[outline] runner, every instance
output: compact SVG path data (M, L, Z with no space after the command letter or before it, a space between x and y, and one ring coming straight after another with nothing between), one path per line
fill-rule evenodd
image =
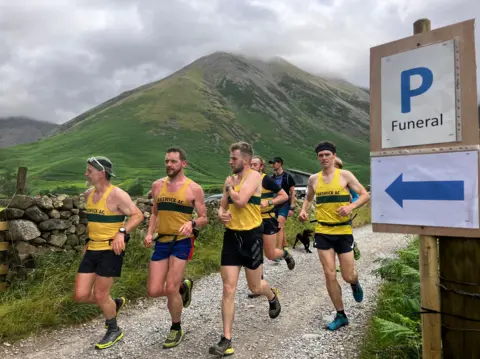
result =
M223 322L223 334L217 344L209 348L209 353L216 355L230 355L234 353L234 349L232 345L232 328L235 310L235 296L241 267L245 267L245 273L249 288L254 294L259 293L263 294L269 300L269 318L277 318L281 311L278 295L278 290L270 287L266 281L262 279L263 249L263 225L261 211L262 178L260 174L249 167L253 156L253 151L250 145L244 142L239 142L230 147L230 165L232 169L233 175L227 177L218 213L219 218L226 227L223 243L221 258L221 274L223 282L222 316Z
M163 345L164 349L176 347L183 339L185 334L181 326L182 305L185 309L190 305L193 282L191 279L184 279L184 272L188 261L193 257L194 233L197 229L207 224L207 217L203 189L196 183L184 175L184 168L188 165L185 150L178 148L169 148L166 153L165 162L167 176L156 181L152 185L152 196L154 202L147 232L144 242L146 247L150 247L154 239L152 235L156 232L158 236L155 240L155 249L150 261L148 283L148 295L152 297L166 296L172 323L169 334ZM194 207L198 216L195 221L192 217Z
M353 249L354 253L354 258L355 260L359 260L361 256L360 250L358 249L358 245L356 241L355 240ZM349 189L350 194L352 203L358 200L359 196L355 191L350 188ZM339 157L335 157L335 167L341 169L343 169L343 162ZM337 272L339 272L341 267L337 267ZM352 215L350 215L351 220L353 220Z
M87 160L87 168L85 174L88 183L94 187L84 193L86 204L89 237L83 251L83 257L76 276L73 299L79 303L97 304L101 309L105 318L106 333L102 339L94 345L96 349L104 349L110 347L123 338L123 331L117 324L117 314L126 301L124 297L112 299L109 293L115 277L120 277L125 253L126 243L129 239L129 235L144 219L142 212L138 209L126 192L109 182L114 175L112 163L107 157L92 157ZM127 223L125 223L126 216L130 217Z
M274 206L283 203L288 200L288 196L282 188L274 181L272 177L266 175L264 171L265 163L263 159L259 156L254 156L251 162L251 168L261 174L262 178L262 194L261 209L263 221L263 234L264 252L266 257L271 260L284 258L289 269L293 270L295 266L295 262L287 247L283 249L276 248L276 238L279 230L278 226L278 222L274 214ZM249 293L249 298L260 296L262 294L257 294Z
M354 268L353 246L354 242L352 228L349 215L353 209L357 208L369 201L369 194L352 173L346 170L341 170L334 167L334 162L336 155L336 147L333 143L326 141L319 144L315 150L322 167L322 171L309 177L307 195L303 204L299 219L305 221L308 217L307 213L315 196L316 196L316 214L317 224L315 230L315 242L320 261L324 271L328 293L337 312L334 320L326 326L330 330L335 330L349 323L348 319L345 313L342 298L341 288L336 278L335 261L335 253L337 253L340 263L342 276L345 281L350 283L355 301L359 302L363 301L363 290L358 279L358 274ZM350 203L350 194L347 188L351 188L361 196L355 203Z
M276 217L279 223L279 239L276 246L281 249L288 247L284 227L285 227L285 223L289 217L293 215L295 207L295 186L296 184L291 174L283 170L283 159L280 157L275 157L268 162L272 165L273 172L272 176L276 181L288 195L288 200L281 206L276 208L275 213L276 213ZM277 263L280 259L276 259Z

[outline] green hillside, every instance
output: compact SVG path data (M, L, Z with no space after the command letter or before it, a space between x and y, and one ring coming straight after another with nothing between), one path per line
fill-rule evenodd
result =
M46 189L53 190L59 186L77 186L84 189L85 159L92 155L105 155L113 161L118 178L113 183L126 187L138 179L148 188L152 180L165 175L163 161L166 148L178 145L186 149L189 162L188 175L207 187L222 183L229 170L229 146L233 141L244 140L253 144L256 152L265 157L280 155L285 159L285 166L313 172L319 169L313 149L320 140L328 139L336 143L341 157L348 168L355 172L363 183L369 183L369 96L367 92L344 81L322 79L306 72L281 59L264 62L224 53L216 53L201 58L170 76L119 95L58 127L50 137L36 142L0 150L0 157L6 168L29 167L28 185L33 192Z

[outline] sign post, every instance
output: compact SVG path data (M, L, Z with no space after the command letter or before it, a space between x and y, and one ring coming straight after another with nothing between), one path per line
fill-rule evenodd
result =
M438 313L422 315L422 358L442 358L442 325L439 277L437 238L442 236L480 238L479 197L479 151L480 147L477 96L474 32L474 19L430 31L430 20L422 19L414 23L414 35L403 39L371 48L370 65L370 96L372 225L374 232L419 234L419 261L421 284L421 308ZM451 257L452 264L463 259ZM447 349L443 342L444 353Z

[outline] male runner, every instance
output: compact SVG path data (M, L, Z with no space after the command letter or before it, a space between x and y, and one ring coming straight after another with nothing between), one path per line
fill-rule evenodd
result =
M176 347L183 339L185 334L181 327L182 306L186 308L190 305L193 282L189 279L184 279L184 273L188 260L192 259L194 240L194 229L207 225L207 214L204 199L204 193L202 187L184 175L184 169L187 165L187 159L185 151L179 148L168 148L165 157L166 177L156 180L152 185L152 196L154 202L147 232L144 242L146 247L151 247L154 232L158 233L149 268L148 286L148 295L152 297L166 296L172 323L169 334L163 345L164 349ZM194 207L198 216L194 221L192 216Z
M235 309L235 297L241 266L245 267L245 273L249 289L255 294L260 293L267 297L269 304L269 318L275 318L280 314L281 308L278 296L278 290L270 287L268 283L262 279L263 249L263 225L261 211L262 178L260 174L249 167L253 156L253 151L250 145L244 142L239 142L230 146L230 164L233 174L227 177L218 213L219 218L226 227L223 243L221 258L221 274L223 282L222 314L223 324L223 334L217 344L209 348L209 353L216 355L230 355L234 353L231 335Z
M262 180L262 191L261 210L263 222L263 233L264 251L267 258L271 260L282 258L285 260L289 269L293 270L295 266L295 262L287 247L281 249L276 247L276 235L279 231L278 220L274 217L275 210L275 206L284 203L288 200L288 196L284 189L271 177L267 176L264 171L264 162L262 158L258 156L254 156L251 162L251 168L261 174Z
M311 206L314 196L316 196L316 214L317 224L315 230L315 242L320 261L323 267L326 280L326 284L329 295L337 312L334 320L326 327L331 330L335 330L349 323L345 313L342 299L341 288L336 278L335 261L335 252L338 256L343 279L351 285L354 298L357 302L363 301L363 290L358 280L358 275L354 268L354 258L353 253L354 239L349 215L353 209L357 208L369 201L369 194L352 173L346 170L341 170L334 167L334 162L336 155L336 147L333 143L326 141L320 143L315 150L322 167L322 171L309 177L307 194L299 218L303 221L307 220L307 212ZM348 187L360 194L359 200L350 204L350 194Z
M269 161L273 170L272 176L276 181L288 195L288 200L282 206L278 207L275 211L279 224L279 239L276 246L281 249L282 248L288 247L284 227L285 229L285 223L289 217L293 215L295 207L295 186L296 184L291 174L283 170L283 159L280 157L275 157ZM279 259L275 260L279 262Z
M94 187L84 192L88 224L88 239L83 251L83 257L76 276L73 299L77 302L84 303L97 304L102 310L106 320L105 324L107 331L103 338L94 346L98 349L104 349L113 345L123 337L123 331L117 325L117 313L125 303L125 298L111 299L110 292L115 277L120 277L125 253L126 242L129 238L129 234L143 221L144 217L126 192L110 183L111 178L114 177L112 162L106 157L92 157L87 160L86 179ZM130 217L127 223L125 223L126 216Z
M357 242L355 240L353 249L354 253L354 258L355 260L359 260L361 255L360 251L358 248ZM339 157L335 157L335 163L334 165L336 168L343 169L343 162ZM359 195L354 191L350 188L349 189L349 190L351 198L351 202L355 202L359 197ZM340 271L340 267L338 267L336 272Z
M276 238L279 230L278 225L278 221L274 214L276 205L286 202L288 200L288 196L284 190L278 185L272 177L266 175L264 171L265 163L263 159L259 156L254 156L251 162L251 168L261 174L262 178L262 192L261 209L263 221L263 234L264 252L266 257L271 260L274 260L284 258L289 269L293 270L295 266L295 262L287 247L280 249L276 247ZM252 298L262 295L250 293L248 298Z

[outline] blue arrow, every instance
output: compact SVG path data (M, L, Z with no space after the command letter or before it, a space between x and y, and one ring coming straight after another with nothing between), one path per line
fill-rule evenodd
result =
M450 201L460 201L464 200L464 181L421 181L403 182L403 172L395 179L385 191L399 206L403 208L403 200L427 200Z

